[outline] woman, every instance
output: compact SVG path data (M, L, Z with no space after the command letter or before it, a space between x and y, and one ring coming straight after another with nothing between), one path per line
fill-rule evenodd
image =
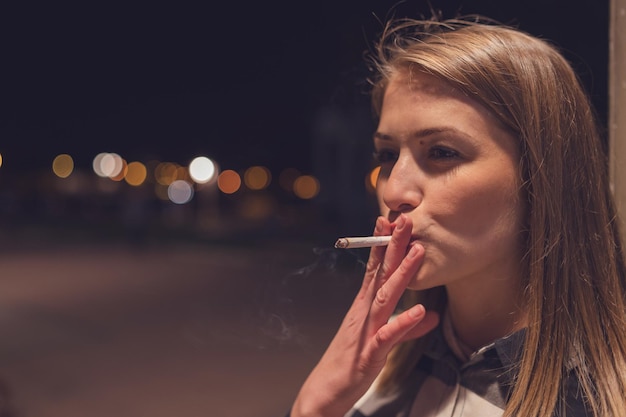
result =
M444 22L400 20L387 25L373 59L377 73L372 98L380 120L373 140L381 167L377 190L382 216L377 219L374 235L393 235L389 246L372 248L362 286L331 344L300 390L291 411L291 417L327 416L626 416L626 275L617 222L607 177L607 166L593 112L572 68L552 45L514 29L476 21L453 20Z

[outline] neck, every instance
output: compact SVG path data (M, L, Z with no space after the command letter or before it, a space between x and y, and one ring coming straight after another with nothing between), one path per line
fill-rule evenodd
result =
M526 312L523 307L521 294L523 293L519 287L519 280L498 278L490 280L465 280L451 284L446 287L448 302L447 308L451 323L456 336L462 343L475 350L526 326L527 322Z

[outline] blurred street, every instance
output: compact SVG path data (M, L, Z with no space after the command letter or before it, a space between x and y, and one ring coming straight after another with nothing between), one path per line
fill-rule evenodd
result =
M357 288L361 265L356 255L327 248L315 248L311 243L274 240L257 244L217 244L179 241L146 243L140 245L118 242L86 244L81 242L56 245L4 245L0 259L0 379L7 387L17 417L62 417L159 416L283 417L303 379L322 353Z

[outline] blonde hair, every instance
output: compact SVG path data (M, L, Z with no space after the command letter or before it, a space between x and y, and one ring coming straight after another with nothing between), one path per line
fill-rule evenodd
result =
M523 260L525 297L529 318L523 354L504 416L551 416L565 407L559 402L569 365L573 363L585 399L596 416L625 415L626 404L626 272L615 211L608 181L607 162L594 112L578 78L567 61L553 45L516 29L475 18L442 21L400 19L388 23L371 57L376 76L373 80L372 103L379 113L388 80L399 71L421 71L443 79L483 105L519 140L523 189L528 209L525 234L526 253ZM419 358L423 339L401 345L395 349L382 376L383 389L400 383ZM441 312L445 305L445 290L435 289L407 295L411 303L421 302Z

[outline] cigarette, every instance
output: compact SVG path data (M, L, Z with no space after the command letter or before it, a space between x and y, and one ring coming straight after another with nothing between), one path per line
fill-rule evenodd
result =
M384 246L388 245L391 239L391 236L368 236L366 237L346 237L338 239L335 244L335 248L347 249L350 248L361 248L379 246Z

